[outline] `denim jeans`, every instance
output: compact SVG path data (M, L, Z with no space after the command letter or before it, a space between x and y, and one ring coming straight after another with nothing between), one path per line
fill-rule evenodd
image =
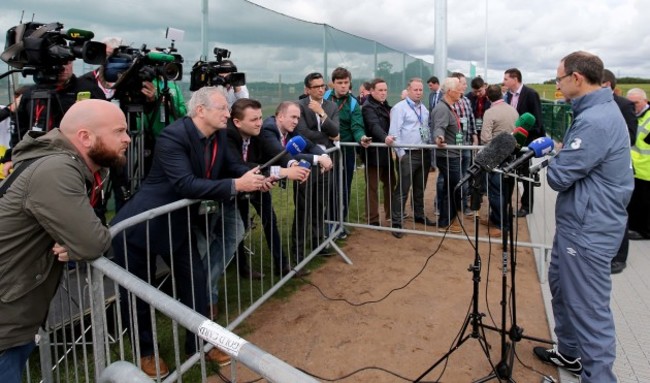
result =
M508 231L509 227L508 211L502 212L502 210L506 205L509 197L511 196L512 186L512 179L508 178L503 178L501 174L492 172L488 174L488 188L487 192L490 210L489 218L490 222L500 229Z
M233 258L236 250L239 244L243 239L245 234L245 228L238 208L237 208L234 200L228 201L222 203L217 212L213 213L210 218L208 230L209 234L207 240L205 234L204 229L198 227L194 230L196 237L198 251L205 267L207 276L210 301L213 304L218 301L218 296L219 284L225 268ZM244 201L239 203L249 203ZM209 254L208 249L209 242Z
M1 351L0 352L0 382L5 383L20 383L22 379L22 374L25 369L26 363L35 346L35 342L31 341L24 345L14 347Z

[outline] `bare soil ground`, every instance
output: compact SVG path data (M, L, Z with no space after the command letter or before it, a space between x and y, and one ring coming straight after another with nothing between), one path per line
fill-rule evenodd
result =
M472 303L472 275L467 269L474 261L474 251L469 241L409 234L398 240L388 232L356 228L342 247L354 264L349 265L336 255L306 278L314 285L306 284L287 299L276 299L264 305L246 323L246 339L292 365L309 372L320 380L352 382L390 382L413 381L437 361L455 345ZM509 270L507 274L507 329L510 329L512 306L516 303L518 326L524 329L524 336L551 339L533 255L531 249L519 248L516 254L516 302L511 295L512 283ZM479 243L482 266L479 294L479 312L486 315L481 319L485 325L501 328L502 272L503 258L500 239L495 239L491 244ZM447 359L425 377L422 381L470 382L490 374L492 369L479 340L470 337ZM532 348L540 343L524 339L516 343L512 377L516 382L540 382L542 376L529 367L546 374L556 375L555 369L541 363L533 356ZM485 329L491 363L495 365L501 360L501 334L491 329ZM240 365L238 373L238 381L249 381L257 377ZM529 241L525 220L519 219L519 241ZM473 242L474 225L471 216L462 220ZM425 226L406 221L405 225L421 229ZM486 235L487 227L479 225L480 234ZM473 331L470 325L463 334L468 335Z

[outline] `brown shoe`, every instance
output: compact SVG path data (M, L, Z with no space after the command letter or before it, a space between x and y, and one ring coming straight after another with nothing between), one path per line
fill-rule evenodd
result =
M168 367L162 358L158 358L159 370L160 374L157 373L156 366L156 359L155 355L151 355L140 358L140 366L142 371L151 378L156 378L159 376L161 379L167 377L169 374L169 369Z
M215 347L205 354L205 359L212 362L216 363L221 367L228 366L231 362L231 358L229 355Z
M499 229L493 226L492 226L488 228L488 236L491 237L501 237L502 233L503 232Z
M441 232L446 232L454 234L458 234L462 233L462 227L457 223L455 222L445 227L439 227L438 231Z

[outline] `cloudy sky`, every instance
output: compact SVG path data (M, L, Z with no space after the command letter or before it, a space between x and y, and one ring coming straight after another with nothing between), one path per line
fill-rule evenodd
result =
M478 75L484 73L485 28L487 15L488 57L488 82L500 81L503 71L511 66L521 68L525 82L538 82L555 77L555 69L560 58L574 50L586 50L600 55L606 66L619 76L650 77L650 23L646 22L650 4L640 0L568 0L561 2L542 0L513 1L509 0L448 0L448 69L469 72L469 61L476 62ZM145 2L130 0L97 1L93 0L2 0L0 28L3 32L18 23L24 10L26 19L44 22L60 21L68 28L92 29L98 38L118 35L134 45L165 46L164 32L167 26L186 30L184 41L177 43L180 52L188 59L196 59L200 55L201 0L160 0ZM434 0L354 0L250 0L255 4L313 23L326 23L338 29L432 61L434 38ZM255 5L239 0L209 0L209 47L225 43L230 48L239 43L248 48L232 52L240 66L249 71L280 70L291 66L303 74L311 68L301 60L309 60L310 56L287 49L272 49L277 42L291 40L298 47L302 43L320 44L321 35L307 33L298 25L279 21Z

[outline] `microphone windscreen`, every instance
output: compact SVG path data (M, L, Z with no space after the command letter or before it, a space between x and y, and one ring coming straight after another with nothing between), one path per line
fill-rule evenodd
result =
M516 150L517 142L513 135L504 132L494 137L482 150L480 150L476 156L474 162L483 168L490 170L495 168L505 160Z
M155 62L172 62L176 59L173 55L166 54L161 52L148 52L146 55L147 59L148 59Z
M74 40L89 40L93 38L94 38L94 33L91 31L74 28L70 28L66 30L63 30L60 32L68 38Z
M512 135L515 139L517 143L518 146L521 147L525 146L526 141L528 136L528 131L521 127L518 127L513 130Z
M528 146L530 150L534 151L536 158L542 157L550 153L554 149L554 144L553 140L549 137L540 137L532 141Z
M303 137L298 135L290 139L287 143L285 147L285 148L290 155L295 155L300 153L304 150L306 146L306 142Z
M521 127L528 131L532 129L535 125L536 121L536 119L531 113L527 112L521 115L515 122L515 126L517 127Z

